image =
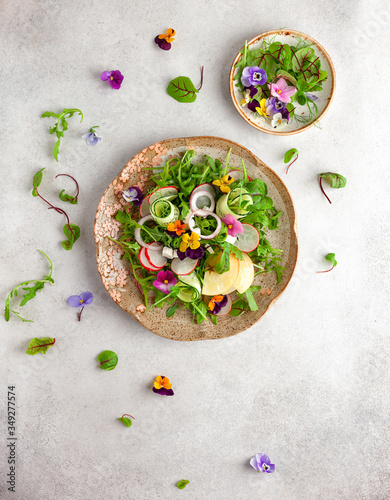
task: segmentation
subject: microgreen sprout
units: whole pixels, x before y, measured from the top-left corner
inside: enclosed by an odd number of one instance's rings
[[[57,141],[53,148],[53,156],[58,163],[58,157],[61,138],[64,136],[64,132],[68,129],[68,124],[65,118],[71,118],[76,112],[81,116],[80,123],[82,122],[83,118],[83,114],[80,110],[76,108],[72,109],[65,109],[59,114],[48,111],[44,112],[41,116],[41,118],[48,117],[52,117],[57,118],[57,124],[50,128],[50,134],[55,133],[57,137]]]
[[[130,427],[131,427],[132,423],[132,421],[131,419],[135,420],[135,417],[132,416],[128,414],[125,414],[121,416],[123,417],[118,418],[125,426]],[[131,418],[126,418],[129,417]]]
[[[343,188],[345,187],[347,182],[346,178],[341,175],[341,174],[329,172],[325,172],[327,173],[323,173],[319,174],[319,182],[321,190],[324,195],[331,205],[331,201],[325,192],[322,185],[322,179],[323,179],[328,182],[331,188],[340,189],[338,188]]]
[[[337,262],[335,258],[335,253],[330,253],[325,256],[325,258],[326,260],[331,262],[332,263],[332,267],[330,269],[323,271],[319,271],[316,273],[325,273],[329,272],[334,269],[337,265]]]
[[[289,169],[294,162],[298,159],[299,153],[297,149],[296,148],[292,148],[285,153],[284,158],[284,163],[288,163],[291,161],[286,170],[286,174],[287,174]]]

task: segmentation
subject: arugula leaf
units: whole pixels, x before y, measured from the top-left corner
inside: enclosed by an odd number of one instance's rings
[[[173,98],[179,102],[186,103],[190,103],[195,101],[197,96],[196,95],[199,91],[195,87],[190,78],[183,76],[179,76],[170,81],[167,90],[168,94]]]
[[[52,262],[46,254],[40,250],[38,250],[41,254],[45,256],[49,263],[50,267],[50,271],[49,275],[45,276],[40,280],[33,280],[25,281],[19,284],[13,289],[11,291],[6,298],[4,316],[6,321],[8,322],[10,318],[10,313],[16,314],[15,315],[24,322],[33,322],[33,321],[24,319],[19,312],[10,309],[10,302],[13,297],[17,297],[19,288],[24,286],[23,290],[27,292],[23,297],[20,306],[24,306],[27,302],[35,297],[37,292],[43,289],[43,288],[46,283],[50,283],[54,286],[54,281],[52,277],[53,266]],[[25,286],[31,284],[29,283],[34,283],[34,285],[29,287]]]
[[[40,353],[46,354],[46,353],[50,347],[50,346],[54,345],[56,339],[48,337],[45,337],[40,339],[38,338],[33,338],[30,342],[27,348],[26,353],[30,355],[34,355]]]
[[[109,371],[113,370],[117,365],[118,361],[118,357],[116,353],[114,351],[106,350],[99,354],[97,358],[100,364],[100,368],[104,370]]]
[[[74,224],[65,224],[63,228],[64,233],[67,238],[67,240],[61,242],[62,247],[66,250],[71,250],[73,246],[74,243],[79,239],[80,235],[80,227]]]
[[[188,483],[189,485],[189,481],[187,480],[182,480],[180,481],[176,484],[177,488],[182,490],[183,489],[187,486]]]
[[[53,156],[58,163],[58,157],[61,139],[64,135],[64,131],[68,130],[68,124],[65,117],[71,118],[76,112],[81,116],[80,123],[82,122],[83,118],[83,114],[78,108],[70,109],[65,108],[59,115],[55,113],[47,111],[42,114],[41,118],[49,117],[58,118],[56,125],[50,128],[50,134],[56,133],[57,140],[53,148]]]

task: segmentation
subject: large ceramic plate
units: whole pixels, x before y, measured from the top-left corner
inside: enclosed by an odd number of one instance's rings
[[[165,140],[149,146],[133,157],[108,187],[101,199],[97,210],[94,227],[96,246],[96,255],[98,270],[104,285],[112,299],[124,310],[150,331],[167,338],[177,340],[195,340],[224,338],[238,333],[250,327],[259,320],[284,291],[292,276],[296,263],[298,250],[294,206],[286,187],[278,176],[250,151],[236,143],[225,139],[214,137],[195,137]],[[192,322],[192,316],[188,310],[178,311],[172,319],[167,319],[163,308],[142,312],[136,308],[143,303],[142,297],[135,284],[130,265],[127,260],[121,260],[121,248],[107,237],[115,239],[120,235],[120,224],[115,220],[116,213],[128,205],[122,198],[122,191],[134,185],[138,186],[145,192],[154,186],[148,178],[151,172],[150,168],[165,163],[166,159],[185,151],[187,148],[195,150],[197,159],[201,159],[205,153],[214,158],[219,158],[224,161],[230,148],[232,149],[229,164],[232,168],[240,166],[243,158],[250,177],[263,179],[268,184],[269,194],[273,199],[276,208],[284,212],[280,218],[280,228],[269,232],[268,237],[273,247],[283,249],[283,264],[286,269],[282,282],[278,284],[273,273],[255,278],[255,283],[264,287],[255,296],[259,310],[254,312],[248,312],[237,318],[227,316],[218,318],[218,325],[214,326],[209,320],[199,325]]]
[[[255,113],[240,105],[243,95],[238,90],[233,79],[238,70],[234,68],[241,57],[241,53],[238,53],[233,62],[229,77],[229,83],[231,98],[236,109],[243,119],[253,127],[265,133],[276,135],[292,135],[306,130],[311,127],[319,120],[321,120],[328,109],[333,99],[336,82],[336,77],[334,67],[330,57],[326,51],[315,39],[308,35],[297,31],[286,29],[267,31],[259,35],[248,42],[251,50],[262,48],[264,40],[269,41],[285,43],[296,46],[300,39],[310,42],[321,62],[321,68],[328,72],[328,77],[323,86],[323,90],[314,94],[320,98],[316,102],[319,112],[317,118],[307,123],[299,123],[295,120],[290,120],[290,122],[284,129],[277,131],[271,127],[271,124],[263,118]],[[296,113],[302,116],[308,116],[307,107],[296,104],[297,109]]]

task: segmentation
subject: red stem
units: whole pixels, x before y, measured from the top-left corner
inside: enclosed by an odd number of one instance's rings
[[[53,342],[51,343],[44,344],[42,345],[38,345],[30,348],[28,349],[33,349],[46,346],[54,345],[56,340],[57,339],[53,339]]]
[[[299,154],[297,154],[296,158],[289,164],[286,170],[286,174],[287,174],[289,169],[294,162],[298,159]]]
[[[84,306],[83,306],[78,314],[78,319],[79,323],[81,320],[81,316],[83,309],[84,311]]]
[[[60,176],[66,176],[70,178],[75,182],[77,190],[76,196],[72,198],[72,201],[78,198],[79,192],[79,187],[78,183],[75,178],[68,174],[58,174],[55,178],[59,177]]]
[[[123,414],[125,415],[122,415],[121,419],[123,422],[123,418],[126,416],[128,416],[135,420],[135,417],[132,416],[128,414]]]
[[[201,71],[201,79],[200,88],[199,86],[198,91],[200,91],[202,87],[203,83],[203,76],[204,70],[204,66],[202,66]]]
[[[334,265],[331,265],[333,266],[329,269],[324,271],[319,271],[316,273],[326,273],[331,271],[334,267]]]
[[[296,59],[299,66],[304,77],[304,78],[306,82],[307,80],[305,76],[304,72],[300,63],[294,51],[292,51]]]
[[[322,192],[329,202],[331,205],[332,203],[331,201],[325,192],[322,185],[322,179],[320,176],[319,184],[320,182],[320,187]]]
[[[36,190],[37,195],[46,203],[49,205],[49,209],[54,209],[57,213],[65,215],[65,216],[67,220],[67,224],[72,235],[75,236],[73,231],[71,227],[69,218],[66,212],[62,209],[58,207],[53,206],[53,205],[40,195],[37,188],[35,188]]]

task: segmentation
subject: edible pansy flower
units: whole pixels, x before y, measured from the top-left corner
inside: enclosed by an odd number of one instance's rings
[[[166,231],[166,233],[170,235],[172,237],[178,237],[185,233],[185,224],[178,220],[176,221],[168,224]]]
[[[72,306],[72,307],[76,307],[81,308],[77,315],[78,316],[78,320],[80,323],[81,319],[81,315],[84,308],[84,306],[89,305],[92,303],[93,299],[93,294],[90,292],[84,292],[79,295],[74,295],[70,296],[67,300],[68,304]]]
[[[98,126],[95,126],[90,128],[90,132],[81,136],[83,137],[81,138],[86,139],[87,144],[90,146],[94,146],[103,139],[102,138],[102,137],[97,135],[95,131],[95,128],[98,128]]]
[[[265,104],[267,111],[268,116],[272,116],[277,113],[282,113],[286,108],[286,104],[275,97],[271,97],[267,99]]]
[[[259,102],[260,106],[256,108],[257,113],[261,116],[268,117],[266,105],[266,99],[264,98]]]
[[[161,395],[169,396],[173,396],[174,394],[173,390],[172,389],[172,385],[170,382],[168,377],[162,376],[161,375],[156,377],[153,388],[153,392],[154,392]]]
[[[215,315],[219,313],[223,307],[227,304],[229,298],[225,295],[216,295],[209,301],[208,306],[210,313]]]
[[[195,232],[191,232],[191,234],[186,233],[182,237],[178,251],[177,252],[179,260],[184,260],[185,258],[189,258],[195,260],[200,259],[204,256],[205,252],[204,248],[200,245],[199,238],[200,238],[199,234]]]
[[[245,87],[249,87],[252,85],[262,85],[266,83],[267,79],[267,75],[265,70],[255,66],[250,67],[248,66],[244,68],[241,77],[241,82]]]
[[[240,102],[241,106],[244,107],[249,103],[250,103],[253,98],[258,92],[258,91],[255,86],[251,86],[250,88],[245,89],[244,93],[244,97]]]
[[[278,129],[283,129],[287,125],[288,121],[285,117],[284,119],[282,113],[278,113],[273,116],[271,124],[273,128]]]
[[[155,37],[155,43],[163,50],[170,50],[171,46],[171,43],[174,39],[175,34],[175,30],[174,30],[170,28],[170,29],[167,30],[166,34],[161,34]]]
[[[288,83],[281,77],[276,83],[271,83],[269,86],[271,95],[278,98],[281,101],[285,103],[291,103],[291,97],[297,92],[296,88],[292,86],[288,86]]]
[[[236,219],[236,218],[229,214],[224,217],[226,218],[221,219],[227,227],[228,231],[228,235],[234,237],[243,232],[243,227],[240,221]]]
[[[106,81],[108,81],[110,85],[113,89],[120,89],[121,85],[123,81],[124,77],[119,70],[115,70],[113,71],[104,71],[101,75],[101,80]]]
[[[132,187],[125,191],[122,191],[122,195],[126,202],[132,202],[134,206],[139,206],[141,205],[144,198],[144,197],[141,190],[136,186]]]
[[[160,271],[157,275],[157,279],[153,282],[153,286],[155,287],[163,293],[165,294],[169,294],[172,287],[177,284],[177,279],[174,275],[173,272],[168,270],[169,271]]]
[[[257,472],[261,472],[272,473],[275,471],[275,465],[271,463],[269,458],[266,454],[258,453],[250,460],[250,464]]]
[[[225,175],[221,179],[217,179],[212,182],[212,184],[218,186],[223,193],[229,193],[230,189],[229,184],[231,184],[235,179],[229,175]],[[256,101],[251,101],[254,102],[258,102]],[[248,107],[249,109],[249,104]]]

